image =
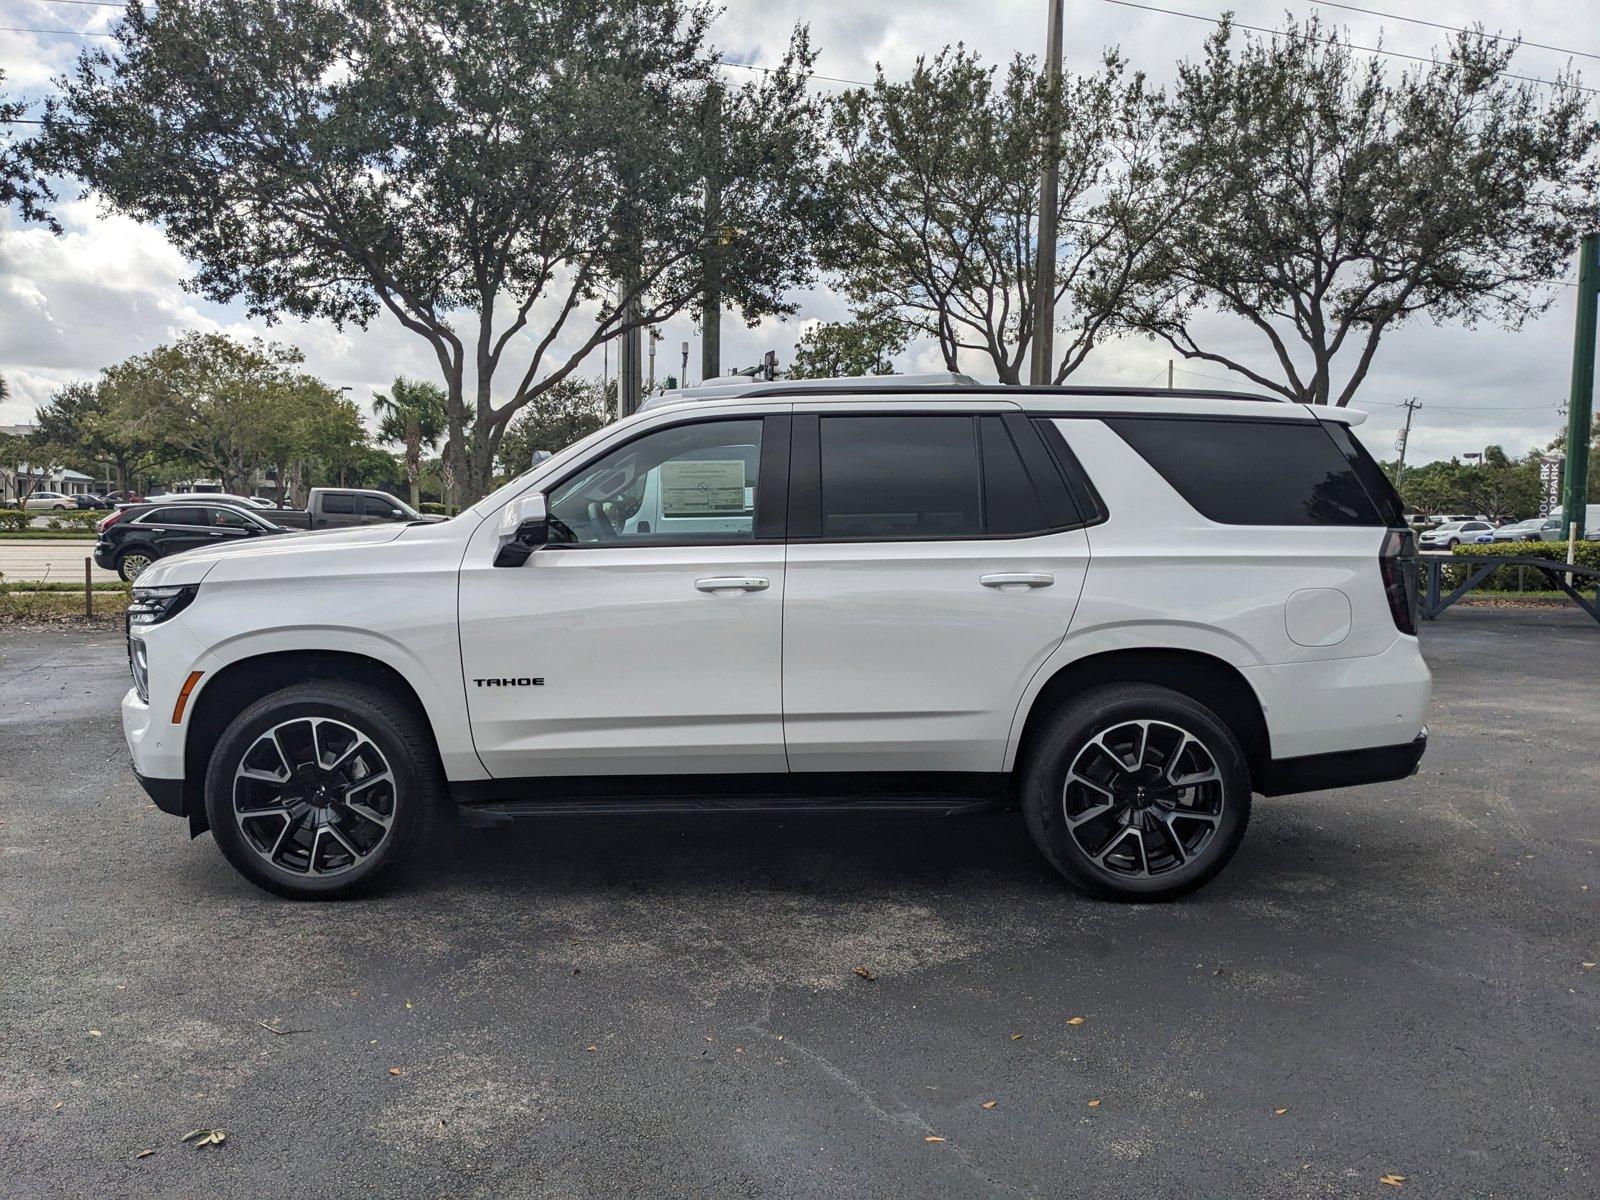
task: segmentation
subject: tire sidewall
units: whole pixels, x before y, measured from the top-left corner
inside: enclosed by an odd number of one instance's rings
[[[1118,900],[1157,901],[1175,898],[1202,886],[1226,866],[1242,840],[1250,815],[1251,788],[1248,766],[1235,735],[1209,708],[1188,696],[1156,685],[1130,684],[1096,688],[1061,707],[1037,744],[1025,771],[1022,802],[1031,833],[1048,859],[1070,882],[1093,895]],[[1172,872],[1145,878],[1120,876],[1094,864],[1071,836],[1062,807],[1062,791],[1068,769],[1087,743],[1099,733],[1134,720],[1160,720],[1176,725],[1199,739],[1218,766],[1224,789],[1223,817],[1201,857]]]
[[[129,578],[125,570],[125,563],[128,558],[138,554],[146,558],[146,569],[156,561],[156,556],[152,553],[141,548],[135,547],[120,552],[115,561],[115,569],[124,582],[136,582],[136,577]]]
[[[366,689],[340,688],[337,694],[320,694],[317,685],[309,684],[282,690],[251,705],[230,724],[215,746],[206,774],[205,799],[208,821],[216,841],[229,861],[253,882],[280,895],[298,899],[331,899],[360,892],[404,857],[426,829],[433,805],[426,764],[416,763],[414,752],[406,745],[392,715],[373,697],[361,694]],[[309,876],[269,865],[251,846],[233,817],[232,794],[235,772],[240,761],[260,735],[278,724],[304,717],[329,717],[347,724],[372,740],[387,761],[395,781],[396,815],[382,846],[355,867],[329,876]]]

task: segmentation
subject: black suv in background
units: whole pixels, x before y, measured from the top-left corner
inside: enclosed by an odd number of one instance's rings
[[[117,509],[97,526],[98,539],[93,554],[95,562],[105,569],[116,571],[123,580],[133,582],[144,569],[158,559],[190,549],[289,532],[260,515],[233,504],[190,502],[174,503],[149,503]]]

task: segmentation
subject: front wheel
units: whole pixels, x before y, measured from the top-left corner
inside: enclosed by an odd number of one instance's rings
[[[1235,735],[1210,709],[1187,695],[1143,683],[1111,685],[1088,690],[1053,713],[1033,746],[1023,770],[1021,803],[1030,832],[1045,857],[1077,888],[1101,898],[1130,901],[1160,901],[1178,897],[1208,882],[1229,862],[1242,840],[1250,815],[1251,787],[1245,758]]]
[[[356,893],[404,859],[427,835],[444,791],[430,733],[424,721],[408,706],[369,686],[338,682],[312,683],[290,686],[256,701],[232,722],[217,743],[207,772],[205,793],[208,821],[223,853],[240,872],[264,889],[294,899],[333,899]]]
[[[1460,544],[1460,539],[1452,538],[1447,542],[1447,548],[1453,552]]]

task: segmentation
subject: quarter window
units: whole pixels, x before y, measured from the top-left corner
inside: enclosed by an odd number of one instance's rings
[[[1244,525],[1385,525],[1384,519],[1347,458],[1318,421],[1224,421],[1193,418],[1108,417],[1107,423],[1200,514],[1217,523]]]

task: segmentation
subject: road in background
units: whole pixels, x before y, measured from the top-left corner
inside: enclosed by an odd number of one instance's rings
[[[115,705],[128,680],[120,634],[4,631],[0,651],[0,1194],[22,1196],[969,1197],[1498,1197],[1587,1198],[1600,1194],[1600,970],[1600,789],[1598,631],[1577,612],[1454,610],[1423,631],[1439,689],[1421,775],[1385,786],[1259,802],[1242,851],[1216,883],[1166,907],[1101,904],[1070,893],[1036,854],[1017,818],[621,819],[535,823],[455,834],[387,891],[357,903],[289,903],[259,892],[141,795],[129,773]],[[223,1145],[195,1150],[179,1139],[196,1127],[227,1129]]]
[[[83,582],[84,559],[91,558],[95,542],[87,539],[47,539],[13,540],[0,539],[0,579],[12,582],[20,581]],[[91,562],[92,577],[95,582],[113,582],[119,580],[115,572],[105,570]]]

